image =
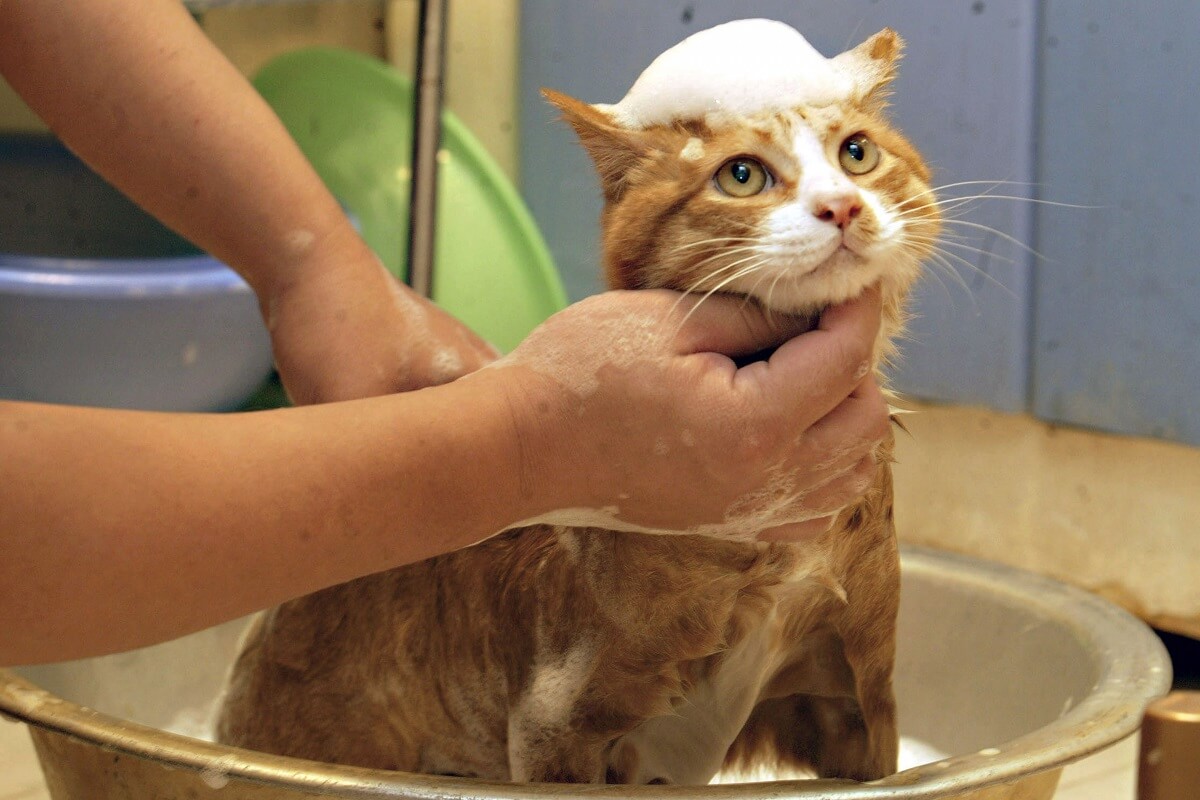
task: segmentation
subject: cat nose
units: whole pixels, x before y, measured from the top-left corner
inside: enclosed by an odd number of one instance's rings
[[[862,204],[857,195],[848,193],[838,193],[840,194],[819,198],[815,204],[813,213],[820,220],[833,223],[843,229],[862,213]]]

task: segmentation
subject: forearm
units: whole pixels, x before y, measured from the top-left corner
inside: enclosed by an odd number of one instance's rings
[[[471,544],[516,521],[545,510],[545,501],[521,495],[517,473],[518,445],[503,396],[487,377],[394,397],[243,415],[171,415],[21,404],[0,404],[0,599],[6,617],[0,628],[0,664],[52,660],[133,647],[190,632],[333,584]]]
[[[201,32],[178,0],[142,0],[136,3],[105,0],[10,0],[0,5],[0,72],[71,148],[128,195],[167,224],[240,272],[264,301],[272,295],[275,280],[289,281],[326,251],[337,251],[341,269],[350,269],[357,260],[368,264],[371,256],[272,111]]]

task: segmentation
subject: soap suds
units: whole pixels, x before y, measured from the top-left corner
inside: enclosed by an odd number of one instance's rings
[[[778,769],[760,765],[747,771],[723,770],[711,780],[709,784],[729,784],[791,780],[808,780],[816,777],[810,770],[786,767]],[[901,736],[899,744],[898,771],[902,771],[944,760],[950,755],[920,740],[907,736]]]
[[[948,754],[925,742],[909,736],[901,736],[899,744],[898,769],[902,771],[949,758]]]
[[[643,129],[683,119],[702,119],[708,115],[724,113],[745,116],[786,107],[831,105],[851,97],[857,89],[856,81],[843,65],[821,55],[799,32],[784,23],[762,19],[738,20],[697,33],[658,56],[644,71],[623,99],[614,105],[597,105],[619,124],[630,129]]]
[[[595,527],[618,531],[658,535],[699,535],[734,541],[754,541],[762,531],[783,525],[799,523],[828,515],[829,511],[810,511],[803,508],[804,492],[797,491],[795,476],[777,469],[766,485],[758,490],[748,493],[730,505],[722,522],[696,525],[685,529],[656,528],[621,519],[618,506],[607,506],[598,509],[580,508],[559,509],[514,524],[507,529],[537,525],[573,527]],[[819,489],[819,484],[809,489]]]
[[[614,308],[605,295],[594,295],[575,304],[572,308],[571,323],[560,323],[557,317],[552,317],[533,331],[514,352],[488,366],[496,368],[514,365],[522,365],[550,378],[581,398],[588,398],[600,387],[600,370],[606,367],[627,368],[651,353],[663,353],[666,349],[662,343],[674,333],[666,317],[655,315],[633,318],[621,308]],[[589,343],[602,340],[606,346],[603,352]]]
[[[432,356],[432,368],[434,376],[442,380],[449,380],[463,374],[463,361],[457,352],[448,348],[442,348],[435,351]]]
[[[313,244],[315,240],[315,236],[310,230],[298,229],[285,234],[284,240],[287,247],[295,254],[301,254],[306,252]]]
[[[698,161],[704,157],[705,151],[704,145],[702,140],[696,137],[690,137],[680,153],[680,157],[684,160],[689,161]]]

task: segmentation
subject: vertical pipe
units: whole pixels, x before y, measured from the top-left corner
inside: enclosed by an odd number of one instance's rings
[[[447,0],[420,0],[419,6],[413,116],[414,123],[413,134],[408,241],[408,282],[414,291],[429,298],[432,291],[436,227],[438,156],[441,139],[441,127],[447,11]]]

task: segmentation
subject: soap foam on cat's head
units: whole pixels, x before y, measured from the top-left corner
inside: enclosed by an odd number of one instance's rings
[[[698,32],[660,55],[647,67],[624,98],[614,105],[597,105],[625,128],[642,129],[669,124],[676,120],[702,119],[713,112],[746,115],[798,106],[823,106],[845,101],[858,91],[858,82],[845,63],[824,57],[797,31],[784,23],[763,19],[743,19]]]

